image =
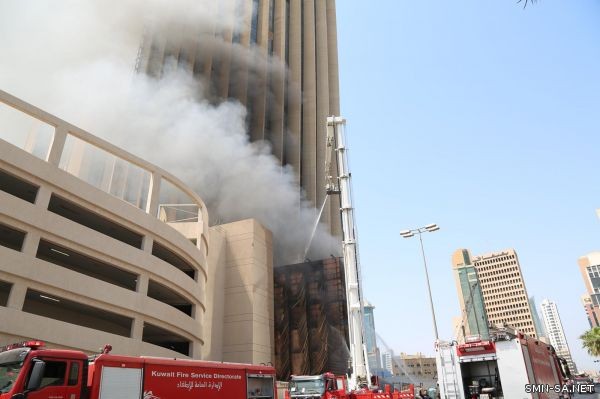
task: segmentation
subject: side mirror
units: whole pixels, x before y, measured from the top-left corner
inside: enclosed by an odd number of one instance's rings
[[[29,378],[26,389],[28,391],[32,391],[36,390],[40,387],[44,373],[45,369],[45,362],[41,361],[35,361],[31,372]]]

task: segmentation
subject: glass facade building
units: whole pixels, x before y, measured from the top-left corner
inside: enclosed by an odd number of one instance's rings
[[[489,335],[488,320],[485,308],[484,300],[476,268],[471,263],[471,259],[469,251],[465,249],[461,249],[456,251],[453,257],[453,264],[462,313],[462,319],[459,334],[460,338],[464,339],[468,336],[477,335],[484,339],[488,339]]]
[[[364,306],[364,319],[365,339],[368,361],[371,372],[374,372],[382,368],[380,352],[377,346],[377,339],[374,318],[374,306],[373,306],[367,302]]]

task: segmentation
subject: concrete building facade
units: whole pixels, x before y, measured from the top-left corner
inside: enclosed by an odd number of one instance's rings
[[[175,176],[0,90],[0,320],[0,345],[27,339],[42,339],[51,347],[73,348],[93,353],[106,343],[111,343],[116,353],[264,363],[273,361],[273,303],[271,234],[253,219],[209,228],[207,211],[201,198]]]
[[[247,123],[250,139],[254,141],[266,141],[282,167],[288,165],[295,171],[299,185],[308,200],[319,209],[326,198],[325,185],[326,117],[340,114],[336,16],[335,0],[235,0],[235,7],[230,7],[230,2],[215,2],[211,11],[217,21],[230,21],[218,25],[199,22],[194,28],[179,29],[177,21],[172,21],[170,29],[161,29],[155,33],[150,26],[141,48],[137,65],[138,71],[157,77],[163,74],[167,65],[174,64],[187,70],[205,84],[210,100],[216,102],[234,98],[248,109]],[[334,235],[341,236],[341,224],[339,220],[339,199],[335,196],[330,198],[321,220],[329,225]]]
[[[594,306],[593,302],[590,295],[585,294],[581,296],[581,301],[587,316],[588,321],[590,328],[600,327],[600,309],[596,306]]]
[[[586,288],[586,293],[582,298],[583,305],[587,315],[590,327],[600,326],[599,322],[600,320],[600,252],[593,252],[579,258],[578,261],[579,268]]]
[[[399,377],[401,381],[413,383],[417,386],[428,388],[429,387],[435,387],[437,382],[437,374],[436,361],[435,357],[430,357],[419,352],[415,354],[400,353],[400,356],[394,357],[394,376]]]
[[[547,299],[544,299],[541,304],[542,316],[549,341],[554,348],[557,354],[566,360],[570,370],[573,373],[577,373],[577,369],[575,364],[573,361],[565,334],[556,303]]]
[[[488,319],[491,324],[508,324],[533,337],[539,337],[536,329],[526,288],[517,254],[512,248],[501,252],[490,253],[474,257],[473,262],[477,270],[483,294]]]
[[[539,337],[535,324],[531,306],[521,271],[521,269],[516,252],[512,249],[475,256],[471,256],[468,250],[460,250],[455,252],[452,260],[458,288],[463,313],[468,301],[463,286],[467,283],[471,288],[480,287],[488,325],[508,325],[533,337]],[[470,278],[465,277],[465,282],[461,284],[459,271],[463,271],[466,277],[470,269]],[[467,258],[474,267],[476,274],[468,266]],[[470,332],[475,333],[471,327]]]

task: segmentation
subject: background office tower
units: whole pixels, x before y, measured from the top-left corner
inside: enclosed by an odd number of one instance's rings
[[[550,343],[555,349],[558,355],[565,358],[572,373],[577,373],[577,369],[572,359],[558,310],[556,304],[552,301],[546,299],[541,303],[542,315],[546,330]]]
[[[410,382],[418,386],[429,387],[437,385],[438,380],[437,376],[436,359],[433,357],[429,357],[419,352],[415,354],[402,353],[398,356],[394,356],[394,376],[395,378],[390,381]]]
[[[587,317],[590,328],[596,327],[600,327],[600,324],[598,312],[598,307],[593,304],[592,300],[590,295],[584,293],[581,297],[582,304],[586,312]]]
[[[532,295],[529,300],[535,328],[538,334],[538,338],[539,338],[545,342],[548,342],[548,338],[547,332],[540,318],[540,314],[538,313],[538,309],[536,305],[535,299]]]
[[[374,315],[374,306],[368,302],[365,302],[364,307],[364,318],[365,340],[368,362],[370,370],[374,374],[382,368],[381,357],[380,351],[377,345],[377,336],[375,328]]]
[[[393,361],[394,353],[390,351],[385,351],[381,356],[382,363],[383,369],[387,371],[390,375],[393,374],[394,369],[393,368]]]
[[[468,251],[462,256],[459,251],[455,252],[453,259],[453,268],[460,271],[461,265],[469,264],[465,261],[469,259],[476,271],[478,284],[476,284],[473,275],[471,287],[476,286],[480,287],[488,323],[492,325],[498,325],[502,324],[509,325],[533,337],[538,337],[539,335],[536,329],[526,289],[517,255],[513,248],[500,252],[490,253],[471,257]],[[459,298],[462,294],[461,305],[465,309],[466,299],[463,292],[459,288]]]
[[[157,27],[149,26],[140,50],[136,69],[158,78],[169,68],[175,66],[186,69],[204,85],[208,99],[216,103],[233,99],[246,106],[249,138],[253,141],[266,141],[282,167],[291,167],[306,198],[317,208],[321,207],[326,197],[325,186],[326,116],[340,114],[335,0],[230,0],[213,2],[211,12],[218,24],[200,20],[192,29],[188,24],[181,28],[176,20]],[[335,236],[340,236],[339,199],[335,196],[330,198],[321,218]]]
[[[477,275],[477,271],[471,263],[471,259],[469,251],[465,249],[460,249],[454,252],[452,260],[454,273],[462,314],[462,316],[458,325],[457,338],[463,341],[467,336],[474,335],[478,335],[483,339],[489,338],[488,323],[480,282]]]
[[[592,252],[585,256],[580,257],[578,261],[579,266],[586,288],[587,293],[581,298],[589,321],[590,327],[600,326],[599,322],[600,320],[600,252]]]

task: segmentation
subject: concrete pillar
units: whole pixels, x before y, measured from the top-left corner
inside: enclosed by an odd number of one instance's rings
[[[137,340],[142,341],[143,336],[143,332],[144,322],[142,318],[138,317],[135,317],[132,323],[131,330],[131,334],[130,338]]]
[[[144,274],[140,274],[142,275],[138,275],[137,281],[136,292],[141,295],[147,296],[149,283],[149,279],[148,275]]]
[[[286,15],[286,3],[282,0],[274,0],[274,18],[272,30],[273,52],[273,56],[281,60],[281,65],[272,65],[268,73],[270,74],[270,86],[269,88],[272,92],[273,99],[269,105],[269,121],[270,125],[269,140],[272,145],[272,152],[278,159],[283,166],[285,158],[284,151],[284,141],[287,134],[284,122],[284,108],[285,96],[286,72],[284,63],[285,59]]]
[[[35,258],[36,256],[40,240],[40,234],[36,232],[28,232],[25,237],[21,251],[23,253],[31,256]]]
[[[325,188],[325,175],[324,170],[326,146],[326,122],[327,118],[330,114],[329,105],[329,91],[330,93],[328,72],[329,66],[327,35],[328,37],[326,5],[324,1],[316,1],[315,27],[316,33],[316,64],[317,68],[316,81],[317,92],[316,119],[316,199],[315,206],[320,209],[326,196]],[[330,206],[323,211],[321,219],[322,222],[329,225],[332,218],[339,222],[339,212],[332,215]]]
[[[193,359],[202,359],[202,345],[200,342],[196,341],[190,341],[190,347],[189,356]]]
[[[54,135],[47,158],[47,162],[57,167],[59,166],[60,160],[65,144],[68,133],[67,128],[63,125],[56,127]]]
[[[301,21],[302,9],[302,2],[298,1],[291,1],[289,4],[290,8],[289,13],[289,35],[288,46],[289,84],[287,88],[287,125],[290,137],[286,140],[285,153],[287,162],[292,166],[300,183],[301,162],[300,149],[302,124],[301,116],[302,102],[302,39],[301,35],[302,31]]]
[[[303,36],[303,82],[302,89],[304,99],[302,109],[302,146],[301,165],[302,183],[308,200],[312,202],[316,208],[321,205],[316,202],[317,198],[317,190],[320,189],[316,185],[317,162],[316,157],[317,139],[316,135],[317,125],[316,115],[317,91],[316,82],[315,9],[315,0],[305,0],[303,3],[304,17]]]
[[[151,174],[150,186],[149,187],[147,203],[146,212],[151,215],[156,217],[158,213],[158,209],[160,198],[159,200],[160,192],[160,187],[162,176],[155,172]]]
[[[214,82],[214,86],[220,98],[225,98],[229,97],[229,92],[231,68],[232,53],[230,48],[225,49],[217,43],[215,49],[219,53],[213,52],[212,69],[214,73],[211,77],[211,81]],[[231,43],[233,38],[233,28],[234,20],[230,19],[227,23],[227,28],[222,29],[220,38],[226,43]],[[218,18],[225,18],[228,13],[222,15],[217,11]],[[235,18],[232,14],[230,18]]]
[[[263,140],[267,139],[265,128],[265,119],[268,115],[267,108],[267,99],[266,95],[268,88],[267,65],[262,62],[260,64],[256,64],[253,78],[248,81],[250,92],[247,100],[252,102],[251,129],[251,135],[252,141]],[[257,40],[254,51],[259,53],[258,57],[262,57],[267,58],[269,35],[269,1],[259,2],[257,13]]]
[[[142,245],[141,247],[142,251],[149,253],[152,253],[154,239],[150,236],[147,235],[143,237],[142,241]]]
[[[7,307],[18,310],[22,310],[24,303],[27,291],[27,287],[24,283],[18,282],[13,284],[9,295],[7,303]]]
[[[48,207],[52,192],[47,186],[40,186],[37,193],[35,200],[35,205],[46,210]]]

